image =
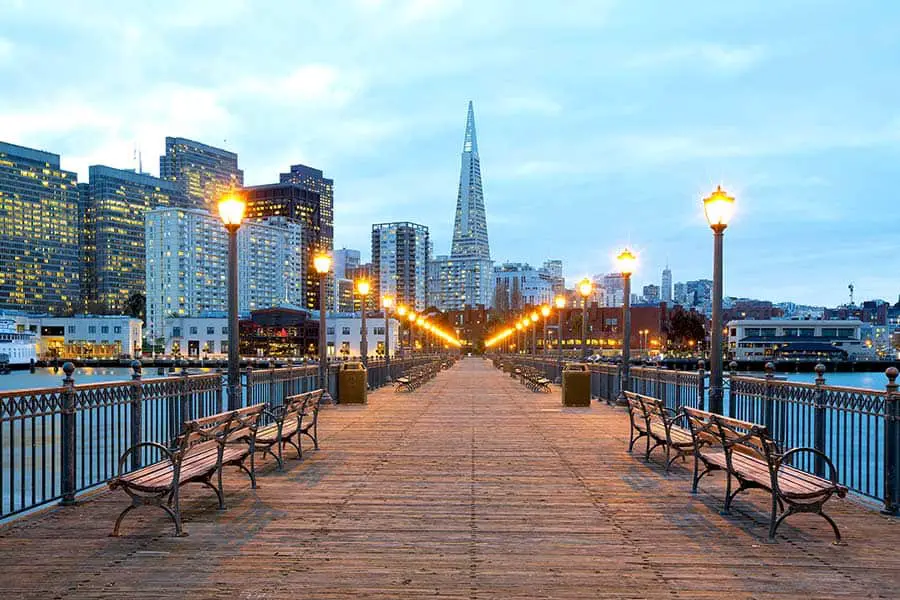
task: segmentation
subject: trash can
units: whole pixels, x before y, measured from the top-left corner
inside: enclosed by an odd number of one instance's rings
[[[591,399],[591,373],[588,365],[583,363],[569,363],[564,366],[562,377],[562,405],[568,407],[589,407]]]
[[[338,394],[339,402],[343,404],[365,404],[367,401],[367,371],[361,362],[355,361],[343,363],[340,367],[338,374]]]

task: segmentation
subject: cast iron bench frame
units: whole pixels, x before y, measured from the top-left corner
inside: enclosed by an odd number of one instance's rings
[[[739,492],[756,488],[769,492],[771,496],[771,511],[768,538],[770,542],[774,541],[777,529],[788,516],[799,513],[818,514],[830,524],[834,533],[834,545],[841,544],[840,530],[834,520],[822,510],[824,505],[834,494],[841,498],[847,496],[848,488],[838,483],[836,468],[828,456],[815,448],[801,447],[782,452],[765,426],[695,409],[684,408],[694,442],[694,466],[692,482],[692,493],[696,493],[699,480],[712,471],[725,470],[727,478],[723,514],[729,514],[733,499]],[[810,453],[821,459],[822,463],[828,466],[829,478],[822,478],[791,466],[791,458],[802,453]],[[737,479],[739,488],[732,492],[732,479]]]
[[[667,407],[663,400],[629,391],[624,391],[628,404],[630,426],[630,438],[628,451],[631,452],[635,443],[642,437],[646,437],[645,461],[649,461],[652,451],[661,446],[665,451],[665,472],[669,471],[672,464],[679,458],[685,459],[693,454],[695,445],[693,438],[688,428],[681,425],[685,422],[684,413]]]
[[[325,390],[320,389],[286,397],[283,404],[263,412],[273,420],[267,425],[259,427],[256,432],[255,449],[271,455],[276,459],[278,472],[284,470],[284,447],[289,444],[297,450],[297,458],[302,459],[302,436],[306,435],[314,442],[314,446],[318,451],[317,430],[318,410]],[[305,424],[304,417],[310,417]]]

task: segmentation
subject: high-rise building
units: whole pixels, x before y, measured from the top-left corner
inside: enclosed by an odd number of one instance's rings
[[[551,277],[553,292],[555,294],[565,294],[565,281],[563,275],[563,264],[562,260],[554,259],[544,261],[543,270]]]
[[[685,284],[686,304],[700,308],[702,312],[710,312],[712,303],[711,301],[713,282],[710,280],[697,280],[687,281]]]
[[[89,168],[88,197],[85,201],[84,232],[85,249],[94,253],[85,261],[87,269],[84,293],[88,312],[119,313],[124,311],[131,295],[145,292],[145,258],[144,219],[147,212],[160,207],[184,207],[186,202],[174,182],[166,181],[147,174],[96,165]]]
[[[644,286],[642,292],[644,302],[650,304],[658,304],[660,301],[660,287],[653,284],[649,284]]]
[[[238,157],[235,153],[181,137],[166,137],[166,154],[160,157],[160,178],[173,182],[178,190],[186,199],[188,206],[215,211],[218,200],[223,196],[243,186],[243,171],[238,168]]]
[[[80,291],[79,236],[79,194],[76,174],[61,169],[59,155],[7,143],[0,142],[0,309],[12,309],[59,314],[78,308]]]
[[[320,252],[331,253],[333,244],[333,222],[329,213],[323,205],[320,193],[300,183],[277,183],[243,188],[249,218],[256,218],[270,216],[280,216],[292,219],[301,223],[303,227],[303,262],[302,269],[306,282],[305,289],[306,297],[301,306],[308,309],[319,309],[319,276],[315,271],[312,260],[314,254]],[[333,283],[330,279],[327,285],[329,291],[326,297],[333,298],[331,291]]]
[[[678,282],[674,284],[673,299],[675,304],[683,305],[687,305],[687,298],[686,285],[682,282]]]
[[[672,273],[667,264],[665,268],[662,272],[661,285],[661,301],[671,304],[673,298],[672,277]]]
[[[612,273],[603,276],[603,287],[604,293],[602,302],[604,307],[616,307],[624,305],[624,278],[621,273]]]
[[[359,250],[344,248],[333,250],[334,297],[332,308],[338,312],[346,313],[355,311],[357,305],[354,295],[354,282],[351,276],[357,272],[361,263],[361,254]]]
[[[463,147],[451,253],[449,257],[437,256],[429,267],[428,289],[432,304],[442,310],[462,310],[465,306],[490,305],[493,290],[492,281],[492,264],[489,247],[481,172],[474,116],[473,104],[469,101]]]
[[[545,268],[535,269],[531,265],[520,263],[504,263],[493,267],[494,290],[493,307],[501,312],[518,311],[528,306],[536,306],[544,304],[552,304],[554,295],[554,275]]]
[[[339,279],[344,279],[348,278],[347,272],[359,267],[361,263],[361,253],[359,250],[344,248],[334,250],[333,255],[333,269],[335,277]]]
[[[323,171],[301,164],[291,166],[289,172],[280,174],[280,182],[300,184],[303,188],[319,195],[320,201],[319,211],[320,215],[320,229],[318,242],[321,246],[320,251],[330,251],[333,247],[333,230],[334,180],[324,177]]]
[[[395,297],[395,302],[420,311],[427,307],[427,290],[429,231],[427,226],[406,222],[376,224],[372,225],[372,242],[373,290],[375,298],[380,298],[387,294]]]
[[[173,315],[180,317],[198,317],[205,313],[227,311],[228,235],[219,217],[201,209],[162,208],[148,212],[146,216],[146,310],[148,339],[164,337],[164,320]],[[269,217],[258,219],[245,219],[238,231],[238,306],[241,313],[276,306],[300,305],[304,298],[304,280],[301,269],[303,226],[296,221],[282,217]]]

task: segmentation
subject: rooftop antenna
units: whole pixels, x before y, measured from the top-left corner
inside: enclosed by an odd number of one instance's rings
[[[854,306],[854,285],[852,282],[848,285],[849,293],[849,306]]]

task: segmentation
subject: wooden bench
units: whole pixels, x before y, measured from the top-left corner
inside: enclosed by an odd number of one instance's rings
[[[189,483],[200,483],[212,489],[218,497],[218,509],[225,510],[222,470],[225,465],[235,465],[249,475],[252,488],[256,487],[254,458],[256,425],[266,405],[257,405],[186,422],[183,431],[176,439],[172,449],[153,442],[142,442],[126,450],[120,457],[117,476],[107,482],[110,489],[121,488],[131,499],[131,504],[121,512],[115,523],[112,535],[117,537],[124,517],[132,510],[140,506],[156,506],[163,509],[174,521],[177,536],[186,535],[183,530],[179,498],[179,487]],[[123,470],[133,453],[138,458],[154,449],[163,458],[126,474]],[[211,483],[214,475],[218,477],[216,483]],[[249,456],[249,469],[244,463]]]
[[[317,434],[317,421],[319,408],[324,391],[320,389],[285,398],[283,405],[264,412],[272,421],[267,425],[259,427],[255,434],[255,449],[271,455],[276,459],[278,471],[282,471],[284,466],[283,453],[285,446],[289,444],[297,450],[298,459],[302,458],[302,446],[301,439],[303,435],[307,435],[314,443],[315,448],[318,449]]]
[[[699,480],[708,473],[720,470],[727,472],[724,513],[728,515],[734,497],[742,491],[756,488],[766,490],[771,496],[771,512],[768,539],[773,542],[778,527],[788,516],[798,513],[811,513],[819,515],[831,525],[834,533],[834,544],[841,544],[840,532],[834,520],[823,511],[823,506],[832,496],[845,497],[849,489],[837,482],[837,471],[828,456],[813,448],[794,448],[782,453],[765,426],[695,409],[684,408],[694,443],[694,466],[691,492],[696,493]],[[814,454],[828,467],[829,478],[822,478],[791,466],[791,459],[801,453]],[[738,480],[738,489],[732,492],[732,479]]]
[[[659,399],[632,392],[626,390],[625,395],[628,402],[628,409],[630,424],[630,433],[629,452],[631,452],[635,443],[643,436],[646,440],[645,460],[649,461],[652,451],[658,447],[663,447],[665,451],[665,471],[668,472],[673,462],[679,458],[685,459],[694,452],[694,440],[688,428],[681,426],[685,417],[681,411],[676,411],[665,406],[665,402]]]
[[[396,386],[394,391],[413,391],[436,375],[441,369],[441,361],[433,361],[424,365],[417,366],[410,369],[402,376],[395,380]]]
[[[550,388],[551,380],[545,377],[541,371],[527,366],[521,366],[519,369],[520,382],[532,391],[536,391],[551,392]]]

